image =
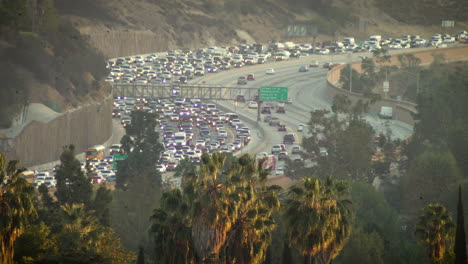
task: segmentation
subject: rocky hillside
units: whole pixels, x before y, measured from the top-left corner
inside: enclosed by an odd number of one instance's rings
[[[108,57],[124,56],[134,54],[186,47],[192,48],[213,45],[226,45],[245,42],[265,42],[286,39],[286,27],[291,24],[316,24],[319,31],[319,39],[341,38],[347,35],[363,38],[375,32],[385,35],[417,34],[427,35],[440,31],[440,19],[452,19],[457,21],[456,26],[464,27],[468,16],[460,16],[460,10],[454,6],[462,6],[462,0],[420,0],[412,1],[412,5],[407,5],[400,0],[396,1],[374,0],[244,0],[83,0],[79,1],[69,0],[56,1],[58,9],[72,21],[84,35],[89,36],[90,42]],[[310,41],[310,37],[292,39],[298,41]],[[418,7],[424,7],[424,11],[418,12]],[[438,11],[429,11],[431,6]]]

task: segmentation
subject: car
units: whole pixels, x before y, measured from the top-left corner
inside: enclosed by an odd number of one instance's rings
[[[302,66],[299,68],[299,72],[308,72],[309,70],[307,66]]]
[[[165,173],[166,171],[166,166],[162,164],[158,164],[157,166],[156,164],[156,169],[161,173]]]
[[[236,100],[238,102],[245,102],[246,100],[244,95],[237,95]]]
[[[247,75],[247,80],[255,80],[255,75],[252,73]]]
[[[248,105],[248,108],[253,109],[258,109],[258,103],[254,101],[250,101]]]
[[[319,62],[317,61],[312,61],[309,65],[310,68],[315,68],[319,67]]]
[[[291,152],[293,154],[300,154],[302,151],[300,146],[293,146]]]
[[[279,161],[284,160],[286,160],[288,157],[288,153],[285,151],[281,151],[278,155],[278,159]]]
[[[280,106],[276,109],[276,113],[284,113],[282,114],[286,113],[286,110],[284,106]]]
[[[285,174],[285,171],[283,167],[277,167],[275,173],[276,176],[281,176]]]
[[[298,133],[299,132],[303,132],[305,125],[303,124],[299,124],[297,128]]]
[[[262,107],[261,113],[264,114],[271,114],[271,108],[268,106],[264,106],[266,107]]]
[[[278,131],[283,131],[281,132],[287,131],[286,126],[281,124],[279,125],[278,126]]]
[[[269,116],[265,116],[264,121],[265,122],[270,122],[270,121],[272,117],[268,115]]]
[[[279,145],[274,145],[273,147],[272,145],[271,152],[272,154],[276,154],[282,151],[282,147]]]
[[[237,84],[240,85],[246,85],[247,83],[247,79],[243,76],[242,76],[238,78]]]
[[[274,75],[275,73],[274,69],[273,68],[269,68],[264,72],[268,75]]]
[[[269,125],[272,126],[278,126],[280,123],[279,119],[277,118],[279,117],[271,117],[270,122],[269,120]]]
[[[283,138],[283,144],[292,144],[296,141],[295,140],[294,134],[290,133],[288,134],[286,134]]]
[[[317,52],[319,53],[317,54],[324,55],[330,54],[330,50],[328,49],[327,49],[323,48],[325,49],[321,49]]]

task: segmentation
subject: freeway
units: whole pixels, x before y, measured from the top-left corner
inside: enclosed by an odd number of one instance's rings
[[[288,131],[294,133],[300,142],[302,135],[295,130],[298,124],[307,123],[310,117],[310,112],[315,109],[331,109],[331,102],[327,94],[326,78],[328,70],[321,68],[310,68],[310,72],[298,72],[298,68],[303,65],[308,65],[311,61],[316,60],[322,63],[330,61],[330,56],[310,56],[309,58],[297,59],[284,62],[259,65],[243,68],[206,76],[198,80],[200,82],[221,84],[224,85],[235,85],[238,77],[253,73],[256,75],[256,80],[248,82],[247,87],[274,86],[285,86],[289,87],[289,97],[292,98],[293,103],[288,105],[286,114],[274,114],[288,127]],[[391,135],[395,138],[404,139],[408,137],[412,134],[413,128],[409,125],[397,120],[384,121],[378,118],[376,113],[370,113],[366,115],[366,119],[378,133],[387,133],[387,129],[391,129]],[[264,133],[261,137],[256,148],[250,148],[248,152],[254,154],[265,151],[269,152],[272,145],[281,143],[284,132],[278,132],[275,127],[271,127],[263,122],[258,122],[259,130]],[[252,121],[256,120],[257,112],[255,109],[249,109],[243,104],[236,106],[231,102],[219,102],[225,107],[249,117]],[[335,56],[334,62],[343,62],[355,60],[357,58],[345,55],[340,57]],[[264,71],[268,68],[275,68],[275,75],[266,75]]]

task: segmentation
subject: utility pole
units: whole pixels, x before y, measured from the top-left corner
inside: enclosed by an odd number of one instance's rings
[[[350,65],[349,80],[349,91],[352,92],[352,63],[348,64]]]
[[[420,72],[418,72],[416,78],[417,76],[417,85],[416,83],[417,87],[416,86],[417,89],[417,94],[419,94],[420,86]]]

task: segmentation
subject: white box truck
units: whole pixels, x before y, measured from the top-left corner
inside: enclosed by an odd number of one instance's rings
[[[379,117],[383,119],[393,119],[393,108],[388,106],[382,106],[379,113]]]

